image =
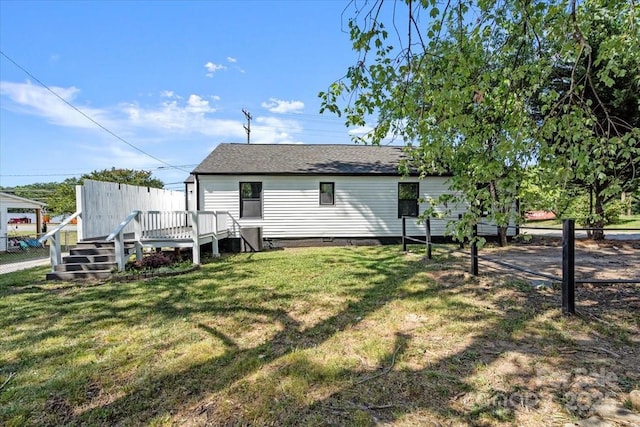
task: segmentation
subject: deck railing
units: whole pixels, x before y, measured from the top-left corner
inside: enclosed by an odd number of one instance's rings
[[[147,240],[168,239],[166,238],[177,239],[192,239],[192,234],[190,216],[190,212],[186,211],[149,211],[147,212],[142,212],[140,216],[140,221],[142,229],[142,239]]]
[[[128,256],[125,251],[125,244],[124,229],[129,223],[134,222],[134,234],[133,239],[136,246],[136,259],[140,259],[142,255],[141,249],[145,244],[175,246],[181,243],[193,247],[193,264],[200,264],[200,244],[206,242],[212,242],[214,255],[218,255],[218,238],[226,237],[229,232],[229,225],[233,220],[227,211],[133,211],[106,239],[107,241],[114,240],[116,248],[116,257],[119,271],[124,270]]]

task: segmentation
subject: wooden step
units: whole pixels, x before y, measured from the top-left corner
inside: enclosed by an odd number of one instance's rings
[[[68,256],[63,257],[62,264],[55,266],[54,271],[47,274],[46,277],[49,280],[76,280],[99,279],[109,278],[113,272],[117,267],[114,242],[107,242],[103,240],[96,240],[94,241],[85,241],[79,242],[74,248],[70,250]],[[135,246],[133,245],[125,245],[125,249],[128,253]]]
[[[77,247],[70,249],[69,254],[72,255],[108,255],[115,254],[115,248],[94,248],[84,247],[80,248]]]
[[[72,255],[66,256],[62,259],[64,264],[69,263],[88,263],[111,262],[116,262],[115,254],[111,254],[93,255]]]
[[[117,262],[97,262],[93,263],[66,263],[55,266],[55,272],[86,271],[107,271],[111,272],[115,268],[117,268]]]

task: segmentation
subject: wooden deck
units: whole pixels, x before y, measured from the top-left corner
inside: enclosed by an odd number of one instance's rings
[[[122,272],[130,255],[127,246],[134,246],[137,260],[142,258],[142,248],[147,247],[158,248],[162,247],[185,248],[193,248],[193,264],[200,264],[200,250],[202,245],[211,244],[214,257],[219,254],[218,242],[222,239],[235,235],[239,229],[238,223],[225,211],[133,211],[117,225],[109,235],[103,239],[98,237],[84,238],[80,242],[86,242],[98,239],[114,243],[118,268]],[[61,263],[61,257],[59,241],[60,230],[72,219],[78,217],[82,220],[82,212],[77,212],[57,228],[44,236],[40,241],[51,240],[50,253],[52,270]]]

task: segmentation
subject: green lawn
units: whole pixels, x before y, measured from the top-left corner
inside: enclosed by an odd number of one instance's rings
[[[639,324],[636,308],[627,304],[607,306],[585,305],[586,316],[569,318],[560,315],[558,291],[532,289],[527,283],[490,276],[472,279],[454,259],[442,254],[428,263],[418,254],[403,254],[397,246],[377,247],[311,248],[236,255],[217,260],[185,275],[124,283],[59,283],[42,281],[48,267],[0,276],[0,426],[35,425],[214,425],[367,426],[382,422],[397,426],[450,425],[538,425],[571,422],[586,415],[566,403],[572,384],[559,384],[549,375],[581,373],[583,378],[594,378],[603,370],[611,376],[606,386],[623,404],[626,394],[640,383],[630,366],[638,366],[637,343]],[[537,400],[518,401],[522,396],[537,396]]]
[[[623,228],[640,229],[640,215],[621,215],[620,220],[616,224],[612,224],[605,226],[605,229],[619,229]],[[542,221],[530,221],[526,222],[526,226],[531,227],[549,227],[561,229],[562,227],[562,220],[544,220]]]

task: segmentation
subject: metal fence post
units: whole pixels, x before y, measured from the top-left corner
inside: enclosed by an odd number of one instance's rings
[[[472,236],[470,248],[471,250],[471,272],[473,276],[478,276],[478,250],[477,245],[478,225],[474,223],[472,230]]]
[[[402,218],[402,249],[405,253],[407,251],[406,238],[405,240],[406,232],[406,218],[404,215]]]
[[[427,218],[425,222],[426,230],[426,234],[427,254],[427,259],[432,259],[432,254],[431,233],[431,225],[430,218]]]
[[[562,310],[564,315],[575,314],[575,219],[565,219],[563,222],[563,234],[562,247],[563,251],[562,272]]]

